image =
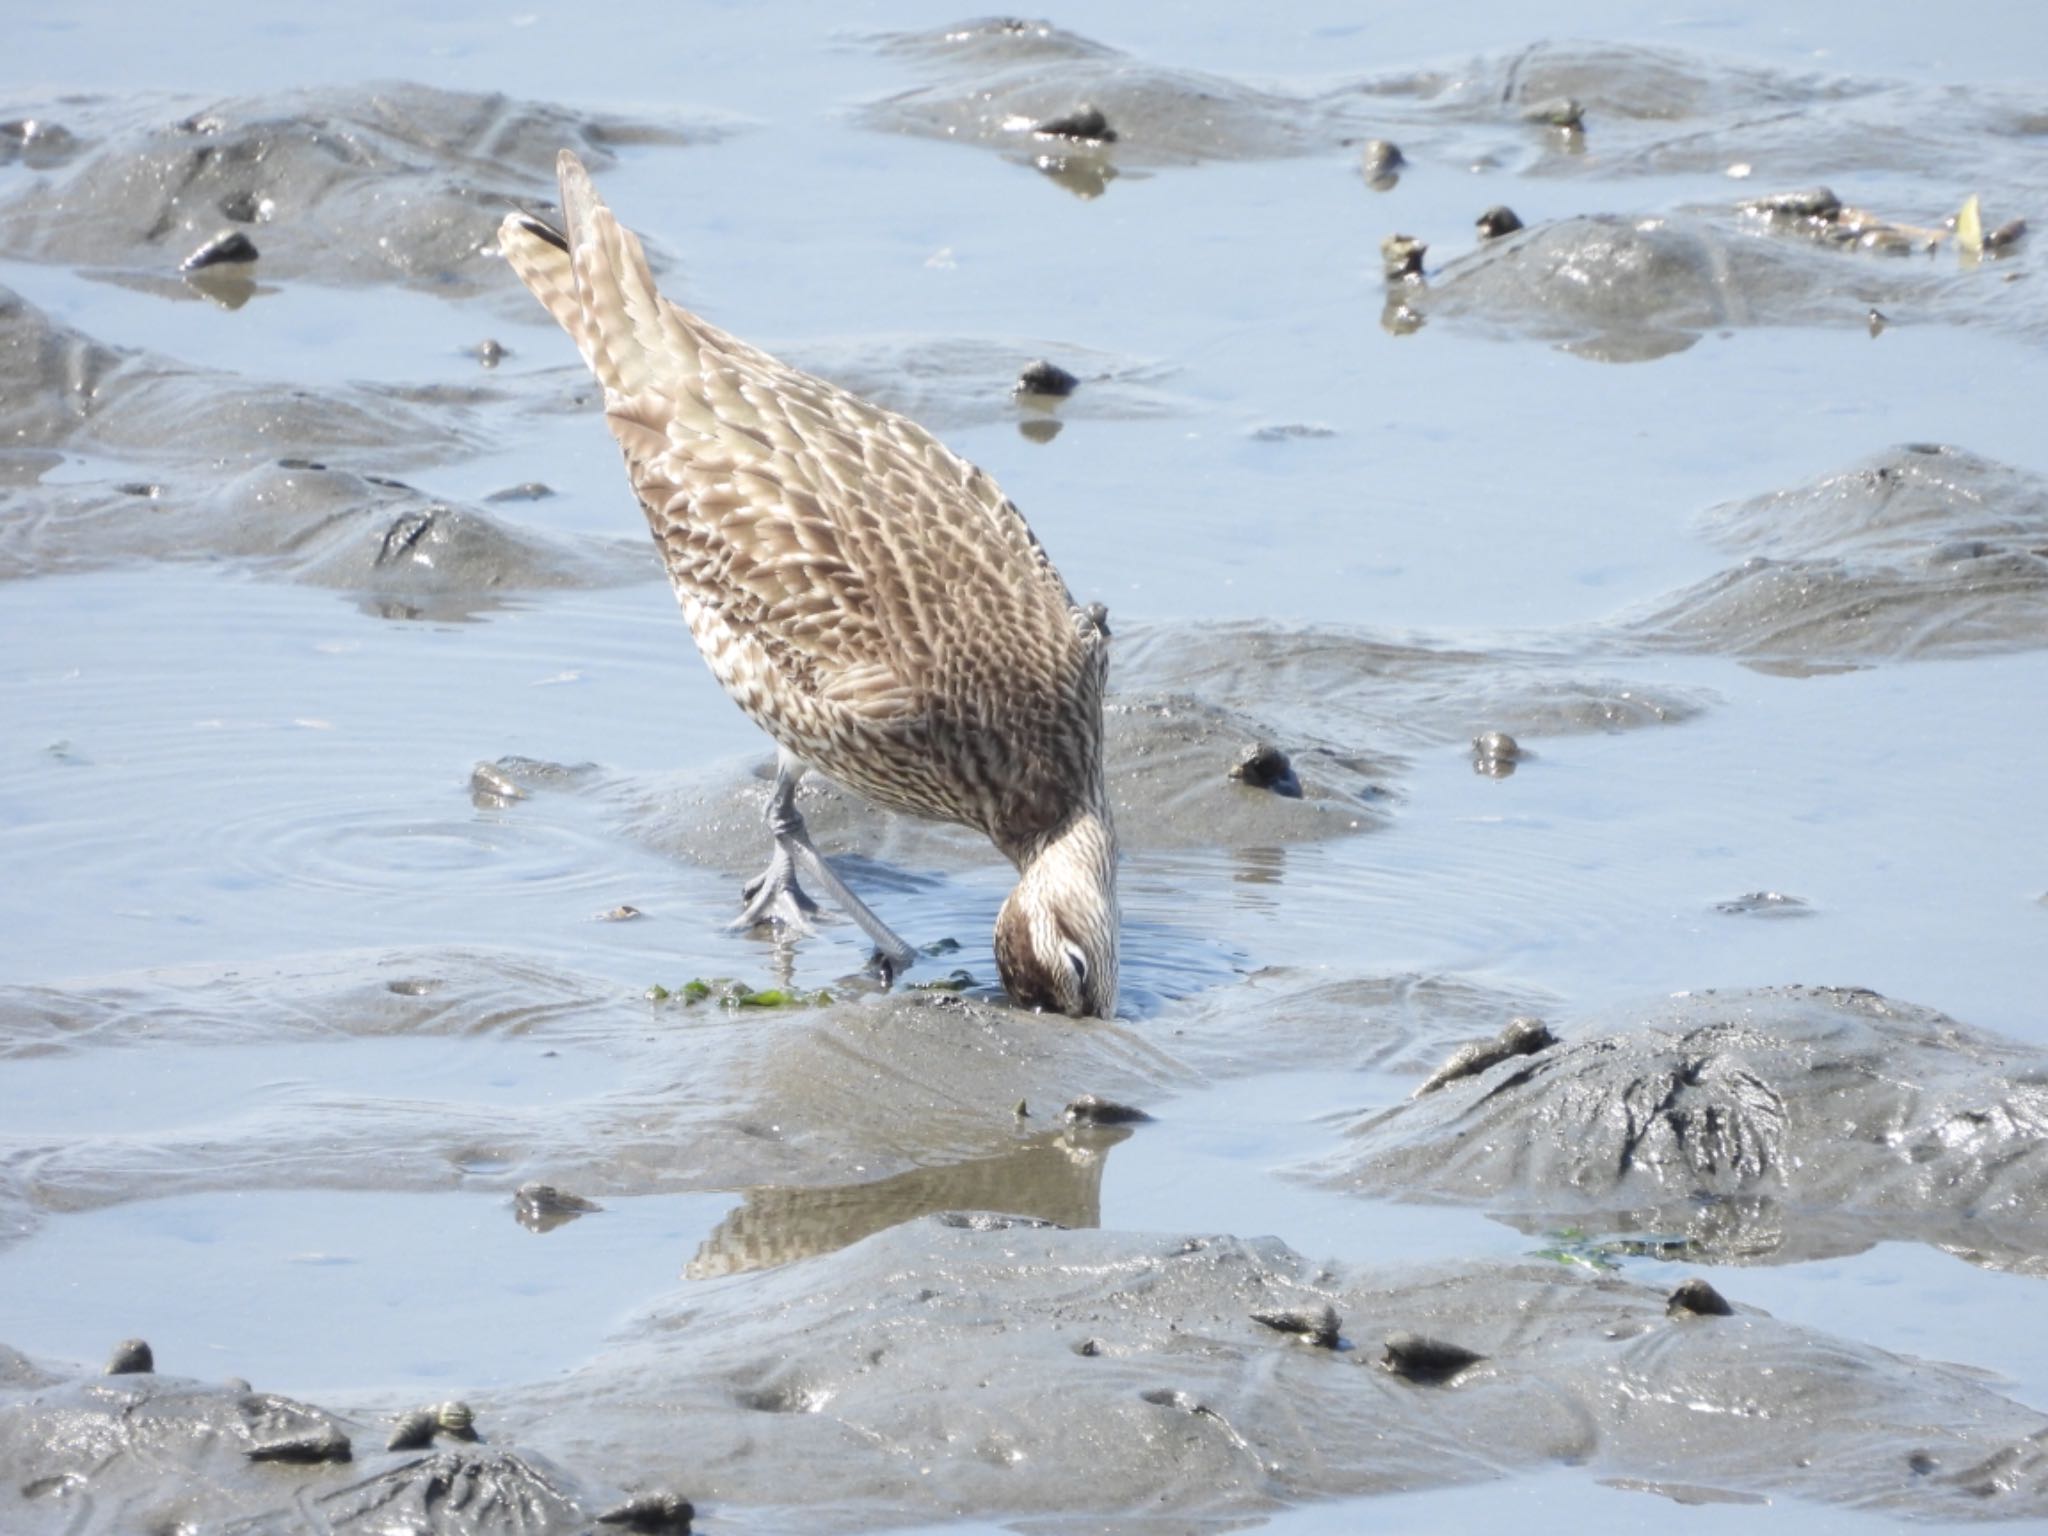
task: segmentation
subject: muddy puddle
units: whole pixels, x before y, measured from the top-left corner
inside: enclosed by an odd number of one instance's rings
[[[2048,1518],[2048,1023],[2048,801],[2048,465],[2039,438],[2045,26],[2019,13],[1949,16],[1939,36],[1842,6],[1669,24],[1596,2],[1553,40],[1516,9],[1182,7],[1145,17],[979,21],[921,2],[811,18],[719,12],[644,28],[478,9],[267,18],[224,0],[154,20],[92,3],[35,20],[0,96],[0,1326],[0,1526],[9,1531],[658,1531],[707,1530],[1583,1530],[1588,1523],[1818,1531]],[[1114,628],[1109,773],[1123,839],[1123,1016],[1084,1026],[1004,1005],[989,930],[1010,882],[989,848],[807,784],[805,814],[850,881],[924,953],[905,987],[878,995],[848,923],[787,944],[724,930],[760,860],[767,751],[699,663],[627,495],[588,378],[491,248],[505,206],[546,207],[561,146],[581,153],[676,295],[738,335],[925,420],[1015,497],[1081,600],[1105,602]],[[1061,401],[1012,391],[1040,358],[1079,380]],[[1976,195],[1989,241],[1969,248],[1945,223]],[[1382,239],[1426,245],[1389,279]]]

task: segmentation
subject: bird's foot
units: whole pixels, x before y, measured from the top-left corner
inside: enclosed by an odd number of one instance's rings
[[[767,869],[742,887],[743,910],[728,926],[730,931],[746,931],[766,923],[776,924],[788,933],[809,933],[814,928],[811,920],[819,911],[818,906],[799,885],[792,862],[779,854]]]

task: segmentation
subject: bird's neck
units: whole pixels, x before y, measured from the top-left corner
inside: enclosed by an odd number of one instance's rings
[[[1019,846],[1012,854],[1020,873],[1020,884],[1048,891],[1059,888],[1090,888],[1104,892],[1114,903],[1117,845],[1113,824],[1107,805],[1079,809],[1052,830]]]

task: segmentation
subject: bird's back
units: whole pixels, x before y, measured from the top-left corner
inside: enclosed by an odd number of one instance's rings
[[[658,296],[638,241],[598,199],[578,161],[561,156],[564,232],[517,214],[504,221],[500,242],[514,269],[570,334],[604,388],[606,414],[696,640],[715,676],[752,719],[805,761],[893,809],[979,826],[1013,855],[1100,791],[1101,699],[1106,670],[1106,630],[1079,609],[1017,510],[989,478],[917,426],[741,342]]]

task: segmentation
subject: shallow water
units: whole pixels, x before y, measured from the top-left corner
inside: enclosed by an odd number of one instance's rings
[[[1384,329],[1377,241],[1397,228],[1463,252],[1480,207],[1507,200],[1525,219],[1725,206],[1763,181],[1602,165],[1561,162],[1527,126],[1435,119],[1389,96],[1386,132],[1428,149],[1391,192],[1367,190],[1351,149],[1133,170],[1086,200],[984,149],[858,128],[855,109],[927,78],[866,39],[961,19],[937,4],[697,9],[660,37],[538,11],[375,5],[313,16],[205,0],[157,18],[85,3],[25,23],[0,115],[92,119],[77,93],[176,92],[176,115],[217,97],[406,76],[730,135],[688,147],[624,146],[600,185],[663,258],[670,290],[735,333],[913,406],[1019,501],[1080,599],[1105,599],[1121,632],[1171,636],[1236,618],[1559,658],[1562,671],[1705,700],[1693,717],[1637,730],[1523,735],[1534,756],[1506,780],[1475,774],[1462,737],[1494,721],[1340,731],[1314,696],[1272,699],[1280,723],[1404,757],[1386,830],[1274,848],[1130,850],[1124,876],[1130,1028],[1171,1051],[1178,1008],[1266,967],[1456,977],[1579,1012],[1679,991],[1792,982],[1863,985],[2045,1047],[2048,647],[1818,674],[1627,645],[1617,625],[1733,562],[1700,528],[1706,508],[1811,480],[1900,442],[1945,442],[2040,472],[2039,343],[2019,330],[1902,312],[1875,338],[1861,324],[1720,327],[1655,362],[1611,365],[1440,318],[1405,336]],[[666,858],[623,831],[607,802],[564,790],[494,807],[471,797],[471,768],[508,756],[716,786],[766,754],[696,659],[660,574],[599,589],[489,593],[463,621],[395,618],[389,602],[290,583],[205,549],[0,584],[0,982],[65,990],[113,978],[134,1006],[93,1031],[9,1045],[0,1076],[0,1167],[37,1209],[0,1208],[0,1342],[85,1365],[139,1332],[169,1369],[361,1403],[515,1386],[574,1368],[679,1284],[697,1247],[745,1197],[734,1181],[605,1163],[604,1212],[537,1235],[511,1220],[510,1188],[552,1173],[488,1127],[550,1125],[630,1095],[653,1052],[683,1080],[698,1016],[621,1007],[649,983],[773,973],[774,946],[723,932],[740,872]],[[520,293],[450,299],[417,287],[280,282],[237,309],[7,253],[0,282],[65,325],[195,367],[306,386],[487,392],[452,408],[481,449],[404,471],[425,494],[470,503],[531,480],[559,494],[492,507],[512,525],[575,537],[637,536],[637,520],[566,343]],[[1480,1210],[1359,1200],[1297,1177],[1358,1113],[1400,1101],[1413,1075],[1313,1060],[1161,1090],[1152,1124],[1100,1155],[1100,1224],[1125,1231],[1273,1233],[1313,1259],[1512,1258],[1545,1245]],[[1888,1350],[1973,1368],[2011,1398],[2048,1412],[2048,1352],[2034,1345],[2039,1280],[1888,1242],[1848,1259],[1717,1273],[1732,1299]],[[1722,8],[1676,18],[1600,2],[1573,11],[1575,34],[1856,79],[2041,88],[2048,21],[2001,6],[1943,16],[1938,34],[1862,7]],[[1509,56],[1532,41],[1519,8],[1406,4],[1257,15],[1219,4],[1069,22],[1146,60],[1299,89]],[[494,949],[589,980],[592,1012],[417,1035],[311,1024],[261,978],[300,957],[462,949]],[[1570,1528],[1617,1516],[1712,1532],[1765,1520],[1854,1532],[1878,1518],[1835,1509],[1674,1504],[1559,1471],[1472,1487],[1285,1510],[1271,1530]],[[189,1169],[182,1150],[264,1125],[307,1154],[367,1123],[400,1135],[438,1114],[475,1127],[476,1153],[362,1188]],[[1858,204],[1927,221],[1977,191],[2041,225],[2038,137],[2006,136],[1927,168],[1812,167]],[[863,865],[888,919],[988,987],[999,869],[940,875]],[[1095,360],[1049,441],[1029,437],[1001,372],[1042,354]],[[248,968],[248,1036],[195,1026],[178,999]],[[151,457],[85,445],[40,476],[54,486],[151,476]],[[842,924],[797,947],[793,981],[836,986],[863,954]],[[1716,910],[1758,890],[1799,896],[1811,915],[1784,922]],[[1627,1277],[1664,1286],[1697,1269],[1624,1258]],[[2029,247],[1983,281],[2042,281]],[[509,354],[489,371],[465,350],[490,336]],[[0,201],[38,173],[0,161]]]

